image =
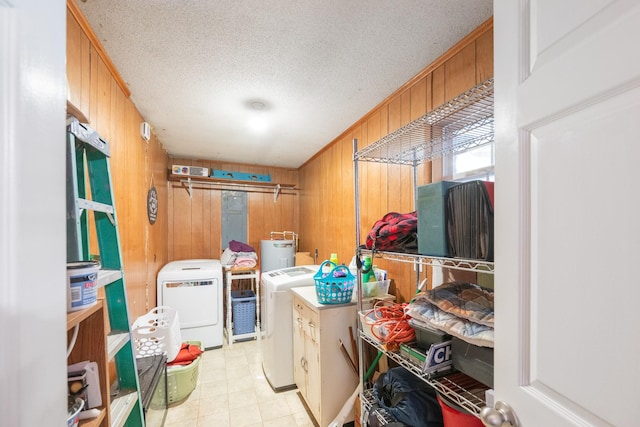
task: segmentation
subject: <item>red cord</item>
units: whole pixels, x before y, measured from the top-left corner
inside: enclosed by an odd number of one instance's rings
[[[372,334],[378,341],[388,345],[396,346],[402,343],[413,341],[415,338],[415,332],[412,326],[408,322],[409,316],[405,314],[405,309],[407,303],[388,305],[384,305],[384,301],[378,301],[370,311],[366,313],[367,317],[370,313],[374,313],[375,321],[372,323],[367,322],[371,327]],[[379,336],[376,332],[374,326],[378,326],[388,333],[384,336]]]

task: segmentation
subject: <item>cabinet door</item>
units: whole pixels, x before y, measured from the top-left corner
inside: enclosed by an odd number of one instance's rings
[[[292,344],[293,346],[293,365],[294,381],[298,388],[302,396],[306,396],[306,386],[305,357],[304,352],[305,342],[302,316],[296,308],[299,303],[297,300],[294,300],[294,309],[292,310],[293,322],[292,324],[293,328],[292,332],[293,336]]]
[[[307,365],[307,388],[306,392],[308,404],[316,420],[321,420],[321,386],[322,380],[320,366],[320,347],[319,343],[320,339],[320,325],[315,323],[315,318],[306,318],[309,333],[305,335],[305,354]]]

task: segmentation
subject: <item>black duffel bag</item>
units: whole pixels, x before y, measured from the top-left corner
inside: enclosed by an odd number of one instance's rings
[[[436,397],[436,391],[429,385],[404,368],[397,366],[380,375],[373,387],[373,394],[378,405],[383,408],[397,420],[409,426],[416,427],[443,427],[442,411]]]

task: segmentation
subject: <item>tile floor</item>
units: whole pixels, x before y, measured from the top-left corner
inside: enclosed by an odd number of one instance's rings
[[[199,378],[195,389],[185,400],[170,405],[165,422],[164,427],[314,427],[314,424],[301,401],[296,389],[290,391],[274,393],[264,376],[261,365],[260,348],[256,340],[233,343],[232,348],[228,348],[226,341],[222,348],[204,351],[200,365]]]

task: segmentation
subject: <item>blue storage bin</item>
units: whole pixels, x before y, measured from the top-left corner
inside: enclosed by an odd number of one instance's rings
[[[236,335],[246,334],[255,332],[256,302],[256,297],[254,292],[250,290],[241,290],[239,291],[231,291],[233,322],[233,334]]]

